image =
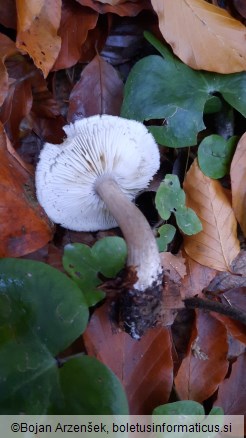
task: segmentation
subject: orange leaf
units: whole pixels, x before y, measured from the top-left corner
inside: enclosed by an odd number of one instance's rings
[[[182,299],[193,297],[196,295],[201,295],[203,298],[202,290],[206,288],[210,283],[216,275],[217,271],[202,265],[194,260],[192,260],[187,254],[186,256],[187,275],[182,279],[182,284],[180,290],[180,292]]]
[[[159,25],[161,32],[165,39],[171,46],[175,54],[185,63],[195,69],[200,69],[222,73],[232,73],[242,71],[246,69],[246,47],[245,43],[246,35],[246,28],[241,22],[235,19],[225,10],[221,8],[210,4],[206,1],[202,0],[151,0],[153,7],[159,18]]]
[[[98,17],[98,13],[92,10],[82,6],[75,2],[74,3],[70,1],[63,1],[62,8],[61,22],[59,31],[59,35],[61,38],[61,49],[57,59],[52,69],[53,70],[58,70],[70,67],[77,63],[81,56],[81,49],[83,44],[86,40],[89,30],[94,29],[97,23]]]
[[[203,174],[200,169],[196,159],[187,174],[183,186],[186,193],[187,206],[193,209],[197,214],[202,223],[203,229],[199,234],[184,237],[184,247],[187,254],[193,259],[201,264],[220,271],[230,271],[230,264],[240,251],[239,242],[237,238],[237,223],[231,206],[227,196],[226,196],[220,183],[216,180],[211,179]]]
[[[18,257],[32,252],[45,245],[52,237],[52,225],[35,199],[33,181],[29,174],[20,164],[13,155],[8,152],[7,147],[7,138],[3,129],[2,125],[0,125],[0,209],[1,213],[0,232],[1,237],[0,244],[0,257]]]
[[[6,36],[2,34],[0,34],[0,106],[3,103],[7,95],[9,86],[8,79],[8,74],[4,64],[5,60],[5,59],[14,54],[18,52],[17,51],[15,44],[11,39]]]
[[[18,28],[16,46],[21,50],[28,54],[33,59],[36,66],[41,69],[45,77],[47,76],[53,65],[60,51],[61,43],[60,37],[56,34],[59,27],[61,15],[61,0],[16,0],[18,23]]]
[[[234,212],[239,223],[245,236],[246,236],[246,216],[245,212],[246,208],[246,183],[245,185],[246,177],[246,132],[241,138],[237,146],[231,165],[231,169],[230,174],[231,178],[232,198],[232,203]]]
[[[74,87],[70,95],[68,115],[67,117],[68,121],[73,121],[78,118],[88,117],[97,114],[104,114],[119,115],[122,103],[123,95],[123,83],[115,69],[98,55],[96,55],[94,59],[84,68],[80,79]]]
[[[225,328],[222,324],[207,313],[202,311],[197,312],[196,324],[193,328],[188,354],[182,362],[175,379],[175,385],[177,393],[182,400],[186,399],[201,402],[210,397],[216,390],[219,384],[225,377],[228,368],[227,353],[228,349],[227,340],[227,332]]]
[[[114,330],[110,322],[109,309],[107,305],[104,305],[96,310],[92,317],[88,327],[83,336],[88,354],[94,356],[108,366],[118,377],[122,382],[127,394],[131,414],[151,414],[153,408],[168,401],[171,392],[173,380],[173,365],[171,353],[171,341],[168,329],[162,328],[158,328],[150,329],[145,336],[138,341],[131,338],[128,334]]]

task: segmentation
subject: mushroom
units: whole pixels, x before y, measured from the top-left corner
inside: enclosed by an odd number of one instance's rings
[[[125,329],[133,338],[137,339],[141,337],[148,327],[153,326],[156,322],[162,294],[162,285],[163,273],[159,253],[153,233],[146,219],[132,201],[140,191],[146,187],[158,169],[160,164],[159,151],[154,139],[143,124],[132,120],[127,120],[116,116],[102,115],[82,119],[63,127],[67,137],[62,145],[45,144],[41,152],[36,172],[36,184],[38,201],[52,220],[66,228],[77,231],[96,231],[119,226],[126,241],[128,252],[127,263],[128,273],[134,271],[136,280],[129,289],[120,295],[120,318]]]

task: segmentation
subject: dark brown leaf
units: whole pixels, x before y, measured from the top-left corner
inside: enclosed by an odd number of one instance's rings
[[[123,95],[123,83],[115,69],[98,55],[96,55],[94,59],[84,68],[80,79],[74,87],[70,95],[68,115],[68,121],[73,121],[77,119],[91,116],[97,114],[104,114],[119,115],[122,103]]]
[[[10,28],[16,29],[17,22],[16,9],[16,1],[14,0],[6,0],[0,2],[0,23],[5,26],[5,27]]]
[[[139,0],[122,2],[122,3],[114,5],[109,4],[109,2],[101,3],[99,1],[89,0],[76,0],[82,5],[87,6],[95,10],[101,14],[109,13],[113,13],[122,16],[131,16],[133,17],[139,14],[142,10],[147,9],[152,9],[150,2],[147,0]]]
[[[28,115],[31,109],[32,103],[32,96],[31,79],[36,69],[35,67],[28,62],[26,58],[18,54],[19,55],[12,56],[7,60],[6,65],[10,79],[10,81],[8,93],[0,111],[0,119],[4,125],[6,132],[14,147],[18,147],[20,139],[20,124],[24,117]]]
[[[77,2],[69,0],[64,0],[62,6],[62,11],[60,27],[58,33],[61,38],[61,48],[57,59],[52,69],[53,70],[58,70],[71,67],[79,61],[81,57],[81,52],[83,44],[87,40],[88,31],[95,28],[98,18],[98,13],[86,7],[81,6]]]
[[[124,385],[127,395],[130,407],[131,414],[151,414],[153,408],[168,401],[172,387],[173,377],[173,366],[171,354],[171,341],[168,329],[162,328],[158,328],[150,329],[144,337],[139,341],[134,340],[127,334],[119,331],[111,325],[109,317],[109,310],[107,305],[103,305],[102,307],[96,310],[84,335],[84,339],[87,350],[90,355],[94,356],[108,366],[118,377]]]
[[[232,364],[232,370],[230,376],[222,382],[219,386],[218,396],[214,405],[222,407],[226,415],[246,415],[246,372],[245,374],[246,366],[246,352],[238,357],[235,363]]]
[[[223,324],[218,321],[204,311],[196,311],[197,318],[193,328],[190,342],[189,351],[187,357],[183,360],[175,379],[175,384],[178,395],[183,400],[187,399],[202,402],[211,396],[216,390],[221,381],[224,379],[228,368],[227,354],[228,350],[227,337],[227,331]]]
[[[47,141],[53,143],[58,144],[62,142],[65,136],[65,134],[62,128],[66,123],[65,119],[61,116],[60,111],[58,104],[53,95],[48,89],[47,84],[45,80],[40,72],[36,72],[35,76],[32,79],[33,103],[29,119],[30,124],[33,130],[43,141]]]
[[[8,79],[8,74],[5,65],[5,60],[12,55],[16,54],[17,50],[15,44],[11,39],[6,36],[2,34],[0,34],[0,106],[3,103],[7,95],[9,86]]]

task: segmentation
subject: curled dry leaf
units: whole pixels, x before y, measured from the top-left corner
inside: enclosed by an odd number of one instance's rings
[[[0,106],[3,103],[7,95],[9,87],[8,76],[7,70],[4,63],[5,63],[6,58],[10,57],[10,56],[15,54],[17,51],[15,44],[11,39],[6,36],[2,34],[0,34]]]
[[[36,66],[41,69],[45,77],[47,76],[53,65],[59,53],[61,45],[61,40],[57,33],[60,24],[61,12],[61,0],[17,0],[16,2],[18,22],[18,26],[16,46],[21,50],[29,55],[33,60]]]
[[[92,0],[76,0],[82,5],[87,6],[92,9],[93,9],[101,14],[109,13],[113,13],[122,16],[135,16],[139,14],[142,10],[146,9],[150,9],[151,7],[149,0],[121,1],[116,0],[111,1],[103,2]]]
[[[0,208],[1,212],[0,233],[1,237],[0,246],[0,257],[18,257],[32,252],[45,245],[52,237],[53,232],[52,225],[35,199],[35,193],[32,179],[25,169],[21,166],[20,162],[16,160],[16,156],[9,153],[7,147],[7,138],[2,125],[0,127]]]
[[[169,277],[172,281],[177,282],[178,282],[185,277],[187,272],[186,271],[185,258],[183,258],[181,253],[174,255],[172,253],[168,252],[164,252],[160,254],[161,260],[162,265],[165,270],[165,271],[169,271]]]
[[[65,0],[62,4],[61,22],[58,34],[61,38],[61,49],[53,67],[52,70],[58,70],[68,68],[72,66],[78,62],[81,56],[81,49],[83,44],[86,40],[89,30],[94,29],[97,23],[98,17],[98,13],[92,10],[82,6],[75,2],[71,2],[70,0]]]
[[[105,304],[95,311],[83,336],[86,348],[89,355],[94,356],[110,368],[118,377],[121,381],[126,391],[130,408],[130,413],[134,415],[141,414],[150,414],[154,407],[167,402],[170,396],[173,380],[173,376],[172,345],[169,330],[165,328],[158,328],[150,329],[142,339],[137,342],[124,332],[117,332],[110,322],[109,307]]]
[[[242,17],[246,18],[246,5],[245,0],[233,0],[234,7],[235,7],[237,11],[241,14]]]
[[[97,114],[104,114],[119,115],[123,98],[123,83],[115,69],[98,55],[95,56],[95,57],[84,69],[79,80],[74,87],[70,95],[68,115],[67,117],[68,121],[74,121],[79,118],[88,117]]]
[[[180,292],[182,299],[194,297],[199,295],[203,297],[202,293],[203,289],[207,287],[216,275],[217,271],[206,266],[202,265],[191,258],[186,254],[185,260],[186,262],[187,275],[183,278],[180,290]]]
[[[223,304],[232,306],[233,308],[246,312],[246,287],[240,287],[238,288],[234,288],[226,291],[222,294],[219,294],[219,298]],[[226,316],[219,314],[215,313],[214,316],[222,322],[223,322],[227,329],[230,334],[239,341],[246,344],[246,326],[243,324]]]
[[[231,206],[227,196],[226,196],[220,183],[216,180],[211,179],[203,174],[200,169],[196,159],[187,174],[183,186],[186,193],[186,205],[194,210],[202,223],[203,229],[200,233],[192,236],[184,236],[184,247],[187,254],[193,259],[201,264],[220,271],[231,271],[230,265],[240,251],[239,242],[237,238],[237,223]]]
[[[0,110],[0,119],[4,126],[6,132],[14,147],[18,147],[20,144],[20,124],[24,117],[28,115],[31,109],[32,103],[32,93],[31,78],[36,67],[30,64],[25,57],[19,55],[12,56],[7,60],[6,65],[10,79],[8,93]]]
[[[231,177],[232,199],[232,204],[234,212],[244,234],[246,237],[246,216],[245,212],[246,208],[246,183],[245,185],[246,177],[246,132],[241,138],[237,146],[231,165],[230,175]]]
[[[0,23],[4,25],[5,27],[13,29],[16,29],[17,22],[16,9],[16,4],[15,0],[6,0],[1,2],[0,3]]]
[[[176,390],[181,400],[192,400],[202,402],[211,396],[216,390],[220,382],[224,379],[228,369],[227,353],[228,349],[227,338],[227,332],[224,325],[205,312],[201,311],[196,311],[196,322],[194,325],[189,346],[189,350],[178,371],[175,381]]]
[[[215,405],[223,408],[224,414],[229,415],[246,415],[246,381],[245,377],[246,361],[246,352],[238,357],[235,363],[232,364],[232,370],[230,376],[221,383],[219,387],[218,396]]]
[[[241,22],[235,19],[225,10],[219,7],[213,5],[203,0],[151,0],[153,7],[159,18],[159,25],[161,32],[165,39],[171,46],[175,54],[185,63],[195,69],[199,69],[223,73],[232,73],[242,71],[246,69],[246,47],[245,43],[246,35],[246,28]]]

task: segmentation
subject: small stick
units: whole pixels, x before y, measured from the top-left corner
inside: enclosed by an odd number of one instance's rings
[[[192,298],[188,298],[184,300],[184,305],[185,303],[186,308],[193,309],[198,308],[211,311],[216,312],[220,314],[225,315],[245,325],[246,325],[246,313],[243,311],[234,307],[233,307],[220,303],[203,299],[198,297],[194,297]]]

